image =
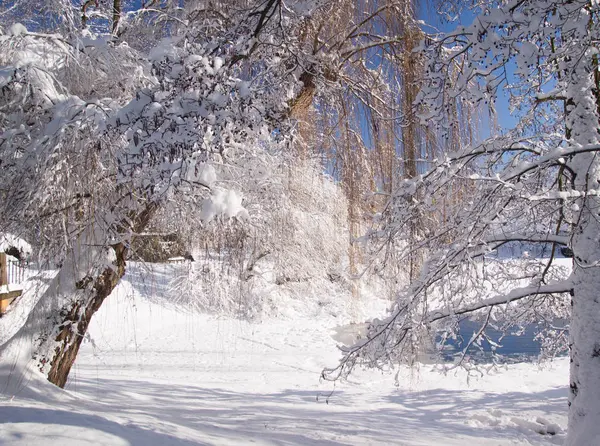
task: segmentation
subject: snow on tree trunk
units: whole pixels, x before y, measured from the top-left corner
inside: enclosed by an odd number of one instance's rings
[[[576,175],[576,190],[585,192],[586,196],[579,201],[580,213],[573,237],[574,265],[573,275],[574,291],[570,329],[571,351],[568,438],[567,445],[600,444],[600,243],[600,199],[595,192],[600,182],[600,160],[597,153],[583,153],[575,156],[570,165]],[[574,69],[567,93],[567,125],[574,143],[584,146],[598,144],[598,117],[591,66],[581,63]]]
[[[48,359],[50,368],[47,374],[48,380],[59,387],[65,387],[71,368],[74,363],[92,317],[111,293],[125,273],[125,265],[126,249],[121,243],[114,247],[116,258],[114,265],[108,266],[95,277],[87,276],[76,283],[76,288],[82,290],[77,299],[60,312],[60,318],[59,333],[54,340],[57,344],[53,352],[49,352],[51,357],[44,357],[39,359],[40,367],[44,368]]]
[[[600,444],[600,362],[600,286],[600,266],[593,264],[599,260],[598,237],[600,233],[600,224],[597,219],[597,210],[593,213],[587,211],[588,217],[580,234],[575,237],[575,252],[577,256],[574,268],[574,294],[570,329],[571,343],[571,351],[568,438],[567,445]],[[600,206],[600,200],[594,200],[596,209]],[[600,169],[596,166],[596,178],[600,173]]]

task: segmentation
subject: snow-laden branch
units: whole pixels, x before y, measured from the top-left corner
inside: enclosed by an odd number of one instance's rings
[[[532,285],[513,289],[507,293],[500,294],[455,308],[432,310],[416,318],[412,316],[408,305],[401,306],[389,317],[381,321],[375,320],[369,328],[369,335],[350,347],[339,347],[344,353],[344,358],[338,367],[330,369],[325,369],[322,374],[323,379],[330,380],[336,380],[348,374],[355,365],[359,363],[373,364],[388,360],[387,343],[394,339],[394,346],[399,348],[400,344],[410,337],[410,332],[456,316],[472,314],[484,309],[505,305],[528,298],[541,295],[552,295],[572,292],[573,282],[569,279],[542,285]]]
[[[560,147],[546,154],[531,162],[524,162],[515,168],[504,173],[501,177],[503,181],[510,181],[518,178],[531,171],[546,167],[550,164],[563,164],[565,159],[580,154],[600,152],[600,144],[588,144],[590,145]]]
[[[549,242],[566,245],[569,241],[569,237],[555,234],[536,234],[514,233],[506,233],[504,234],[494,234],[484,239],[483,243],[488,244],[492,244],[500,242],[505,243],[518,241],[522,242],[543,243],[547,243]]]
[[[452,310],[434,311],[425,316],[423,322],[428,323],[432,323],[454,315],[462,315],[472,313],[482,309],[499,305],[503,305],[529,297],[538,295],[567,293],[571,292],[573,288],[573,282],[568,278],[567,280],[559,281],[543,285],[535,285],[513,289],[509,293],[501,294],[467,305]]]

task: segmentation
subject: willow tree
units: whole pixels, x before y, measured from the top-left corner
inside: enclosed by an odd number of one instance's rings
[[[414,103],[420,90],[419,74],[424,68],[422,56],[414,50],[424,37],[422,26],[416,18],[420,4],[411,0],[387,0],[365,1],[338,0],[328,3],[328,7],[305,23],[300,37],[312,48],[313,55],[320,63],[309,67],[300,79],[306,87],[305,91],[312,99],[304,98],[302,114],[299,118],[300,135],[311,149],[324,157],[326,166],[340,182],[347,195],[350,232],[349,254],[352,274],[358,274],[361,264],[373,263],[376,270],[395,269],[387,274],[391,281],[402,275],[407,279],[415,279],[423,252],[415,252],[403,266],[393,261],[380,261],[381,245],[369,247],[368,258],[360,259],[363,249],[356,242],[366,231],[374,216],[381,212],[396,183],[403,178],[413,178],[426,170],[434,156],[458,144],[467,134],[458,128],[442,141],[439,132],[422,125],[416,115]],[[417,243],[420,237],[420,225],[414,223],[410,243]],[[460,103],[455,103],[454,113],[461,116],[463,111]],[[397,254],[398,250],[386,249],[383,257]]]

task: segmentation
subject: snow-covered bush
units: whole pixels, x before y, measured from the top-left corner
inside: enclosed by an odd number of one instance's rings
[[[322,289],[335,288],[337,295],[350,296],[347,266],[349,239],[346,220],[347,201],[339,187],[328,177],[322,173],[318,162],[310,161],[291,164],[283,161],[281,156],[257,157],[246,178],[242,178],[239,185],[244,192],[244,204],[249,216],[242,219],[206,222],[204,227],[188,235],[194,260],[173,282],[173,301],[194,309],[251,318],[284,313],[290,299],[310,301],[317,305],[315,294],[322,296]]]

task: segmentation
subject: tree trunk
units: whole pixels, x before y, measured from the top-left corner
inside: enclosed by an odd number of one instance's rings
[[[105,268],[96,278],[87,276],[76,284],[77,288],[83,290],[82,296],[60,312],[62,319],[59,326],[59,333],[55,340],[59,345],[55,348],[53,356],[49,363],[50,369],[47,375],[47,379],[54,384],[62,388],[66,384],[71,368],[74,363],[92,317],[111,293],[125,273],[127,248],[121,243],[114,247],[116,258],[113,266]],[[43,357],[41,366],[45,365],[46,357]]]
[[[111,30],[112,34],[116,36],[118,33],[118,29],[120,21],[121,15],[121,0],[113,0],[112,17],[112,26]]]
[[[574,281],[570,330],[570,343],[571,351],[568,435],[567,444],[572,446],[600,444],[600,217],[600,198],[595,194],[590,194],[577,201],[581,213],[574,229],[573,240],[574,263],[572,276]],[[593,86],[592,67],[581,60],[574,69],[567,93],[568,106],[567,125],[572,143],[583,145],[598,144],[599,140],[598,133],[599,124],[597,108],[598,99]],[[575,185],[578,192],[597,190],[600,179],[600,161],[596,153],[585,153],[574,156],[569,165],[576,174]]]
[[[34,370],[42,372],[49,381],[60,387],[64,386],[93,316],[117,285],[125,272],[127,252],[127,243],[120,243],[110,246],[105,244],[106,234],[97,231],[91,224],[90,228],[73,241],[71,249],[58,273],[33,307],[24,325],[6,339],[7,333],[0,330],[0,384],[0,392],[13,395],[20,391],[26,383],[30,381]],[[136,215],[132,215],[126,221],[132,225],[123,224],[121,228],[129,228],[132,234],[137,234],[143,231],[159,206],[156,202],[150,202]]]
[[[595,247],[594,261],[598,263],[598,237],[600,233],[600,223],[593,217],[578,237],[574,251],[576,258],[574,262],[574,294],[572,304],[572,318],[570,328],[571,351],[568,441],[568,445],[600,444],[600,280],[600,266],[587,263],[593,258],[584,251],[591,251],[590,247]],[[600,200],[594,200],[599,206]]]

